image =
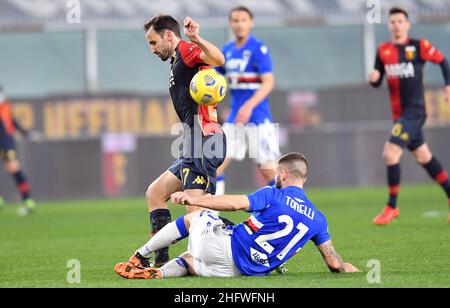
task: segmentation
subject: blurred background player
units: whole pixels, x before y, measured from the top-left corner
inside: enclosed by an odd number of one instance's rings
[[[306,158],[301,153],[289,153],[280,158],[276,174],[276,187],[265,187],[249,195],[234,195],[192,197],[183,192],[177,192],[171,196],[172,202],[191,206],[207,208],[217,211],[243,211],[253,213],[251,217],[237,226],[226,226],[219,216],[208,210],[197,211],[181,217],[166,227],[146,244],[137,251],[147,256],[156,249],[170,245],[182,238],[189,236],[189,247],[188,251],[159,269],[142,269],[135,266],[137,260],[131,258],[129,262],[120,263],[115,266],[115,271],[124,278],[137,279],[167,278],[185,276],[189,274],[210,277],[263,276],[272,272],[275,268],[295,255],[310,240],[316,245],[330,271],[340,273],[359,272],[358,268],[349,263],[345,263],[336,251],[332,243],[326,218],[308,199],[304,190],[308,169]]]
[[[226,160],[218,170],[218,179],[216,195],[225,194],[225,182],[224,173],[232,159],[240,160],[244,159],[247,149],[253,146],[251,140],[257,138],[257,157],[253,157],[259,166],[263,176],[269,185],[273,185],[276,163],[279,157],[279,146],[275,128],[272,123],[272,117],[267,97],[274,89],[275,81],[272,69],[272,61],[268,48],[250,33],[254,25],[253,14],[249,9],[242,5],[231,10],[229,14],[229,25],[235,35],[235,39],[224,46],[223,50],[226,60],[224,67],[217,68],[221,73],[226,75],[231,95],[231,111],[223,127],[227,138],[228,151]],[[247,125],[244,134],[242,125]],[[246,135],[249,141],[246,142]],[[237,126],[234,124],[242,124]],[[247,124],[255,124],[250,126]]]
[[[207,193],[214,194],[216,185],[216,170],[222,163],[226,154],[225,137],[217,121],[217,111],[215,106],[201,106],[194,102],[189,93],[189,85],[192,78],[202,66],[220,66],[224,64],[224,57],[219,48],[199,36],[200,25],[189,17],[184,18],[184,32],[191,42],[187,42],[181,39],[180,26],[174,18],[168,15],[158,15],[145,24],[146,38],[152,53],[156,55],[163,61],[168,60],[172,63],[169,87],[173,104],[180,121],[185,125],[183,151],[173,165],[149,186],[146,196],[150,215],[150,222],[153,236],[155,234],[171,221],[171,215],[166,203],[172,193],[181,190],[193,196],[203,195]],[[164,248],[155,252],[155,266],[161,266],[169,260],[168,249]],[[196,149],[197,144],[202,146],[206,142],[212,142],[220,153],[204,153],[202,149]],[[137,255],[142,261],[144,265],[148,265],[148,260]],[[202,138],[198,143],[196,138]],[[194,133],[199,132],[200,137]],[[196,210],[191,208],[187,211]]]
[[[428,60],[440,65],[446,85],[445,89],[447,102],[450,103],[450,72],[449,63],[439,50],[434,47],[425,39],[416,40],[409,37],[410,24],[408,12],[401,8],[395,7],[390,10],[389,17],[389,30],[392,35],[392,40],[379,46],[376,59],[375,70],[370,73],[369,80],[374,87],[380,87],[385,74],[389,87],[394,124],[390,139],[385,145],[383,155],[387,168],[389,192],[389,199],[387,205],[379,215],[374,218],[373,223],[377,225],[386,225],[400,214],[397,205],[397,198],[400,188],[400,161],[405,147],[411,152],[416,160],[445,191],[448,198],[448,203],[450,207],[450,184],[447,172],[443,168],[440,162],[433,155],[425,141],[422,128],[426,119],[423,76],[424,65]],[[450,223],[450,213],[447,219]]]
[[[23,205],[18,211],[18,214],[22,216],[32,213],[35,209],[35,203],[30,194],[30,186],[18,160],[16,146],[14,138],[14,134],[17,129],[23,136],[28,136],[29,132],[22,127],[16,120],[13,115],[13,111],[12,104],[8,101],[2,88],[0,86],[0,158],[3,159],[5,169],[14,179],[17,189],[21,195],[22,199]],[[4,207],[4,201],[2,197],[0,197],[0,207]]]

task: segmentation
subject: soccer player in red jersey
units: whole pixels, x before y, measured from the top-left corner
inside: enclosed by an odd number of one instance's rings
[[[35,209],[35,203],[30,194],[30,186],[22,169],[19,161],[17,157],[17,152],[14,137],[14,131],[19,131],[22,135],[27,136],[29,132],[21,127],[17,121],[13,117],[12,105],[7,99],[1,87],[0,88],[0,158],[3,160],[5,169],[13,178],[16,184],[17,189],[20,193],[23,201],[23,207],[19,208],[18,214],[22,216],[32,213]],[[0,209],[4,204],[4,200],[0,196]]]
[[[379,215],[374,218],[373,223],[377,225],[386,225],[400,214],[397,208],[397,198],[400,188],[400,160],[405,148],[411,152],[416,160],[436,182],[440,184],[447,194],[448,203],[450,207],[450,184],[448,175],[438,160],[433,155],[425,141],[422,128],[426,118],[423,77],[424,64],[428,61],[440,65],[446,84],[445,90],[447,102],[450,102],[450,72],[449,63],[439,50],[434,47],[425,39],[416,40],[409,37],[408,33],[411,26],[408,13],[403,9],[395,7],[390,10],[389,17],[389,29],[392,35],[391,41],[383,43],[379,46],[376,58],[375,69],[369,74],[369,81],[372,86],[377,87],[381,85],[385,74],[388,83],[394,123],[389,141],[384,146],[383,157],[387,165],[389,193],[389,199],[387,205]],[[447,219],[450,223],[450,213]]]
[[[216,177],[216,169],[222,164],[226,154],[226,146],[225,137],[217,119],[217,111],[215,106],[200,106],[190,97],[189,86],[192,78],[202,67],[215,66],[222,66],[225,61],[224,56],[219,48],[204,39],[199,35],[200,25],[190,17],[184,18],[184,33],[190,42],[181,39],[180,26],[174,18],[168,15],[158,15],[151,19],[144,27],[148,44],[152,53],[164,61],[171,60],[171,72],[169,82],[169,89],[173,104],[177,114],[184,127],[182,153],[176,153],[178,158],[173,165],[150,185],[146,194],[150,218],[150,223],[153,236],[172,220],[166,203],[173,193],[181,190],[192,196],[197,196],[215,193]],[[155,266],[159,267],[169,260],[168,249],[164,248],[155,252]],[[149,267],[149,261],[136,253],[132,258],[144,267]],[[187,208],[188,212],[196,210]]]

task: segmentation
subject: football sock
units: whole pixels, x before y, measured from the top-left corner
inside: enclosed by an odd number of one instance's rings
[[[152,252],[158,251],[171,245],[189,236],[188,230],[186,228],[184,220],[184,215],[175,221],[170,223],[166,225],[160,230],[155,234],[152,237],[145,245],[141,247],[138,251],[142,256],[148,258]]]
[[[396,208],[397,204],[397,197],[399,193],[400,187],[400,164],[395,164],[397,165],[392,165],[387,167],[387,177],[389,189],[389,199],[387,205],[392,208]]]
[[[30,188],[27,180],[23,172],[19,170],[19,171],[13,174],[13,177],[15,181],[17,189],[20,193],[22,197],[23,200],[29,199],[30,195]]]
[[[272,180],[267,183],[267,187],[268,186],[274,187],[276,184],[276,183],[275,179]]]
[[[166,264],[160,268],[160,269],[163,274],[163,278],[170,277],[177,277],[186,276],[189,274],[187,262],[182,258],[181,257],[177,257]]]
[[[439,184],[440,184],[446,193],[450,203],[450,185],[449,178],[447,173],[443,168],[440,162],[434,157],[433,157],[429,163],[422,165],[427,172],[430,176],[433,179]]]
[[[218,176],[217,179],[216,187],[216,191],[215,195],[224,195],[225,193],[225,177],[223,176]]]
[[[171,215],[169,209],[156,209],[150,213],[150,221],[152,229],[152,237],[153,237],[168,224],[170,223],[171,219]],[[159,264],[167,262],[169,260],[168,247],[155,251],[155,263]]]

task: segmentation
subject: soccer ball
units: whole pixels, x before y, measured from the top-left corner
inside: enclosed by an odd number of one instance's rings
[[[200,105],[206,105],[213,106],[220,102],[226,96],[227,88],[227,83],[225,78],[219,73],[213,69],[207,69],[201,70],[192,78],[190,85],[190,94],[194,101]]]

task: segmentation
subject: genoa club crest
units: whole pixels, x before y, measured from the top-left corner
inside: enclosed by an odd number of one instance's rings
[[[414,60],[416,56],[416,47],[414,46],[407,46],[405,50],[405,55],[407,60],[410,61]]]

